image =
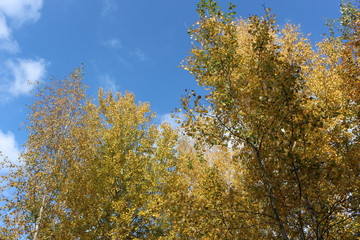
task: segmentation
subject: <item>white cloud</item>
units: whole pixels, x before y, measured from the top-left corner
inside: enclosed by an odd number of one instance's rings
[[[105,17],[117,11],[118,7],[117,3],[113,0],[103,0],[103,5],[101,13],[102,18],[103,17]]]
[[[46,66],[49,64],[43,59],[18,59],[14,60],[7,60],[0,69],[0,79],[2,79],[0,86],[0,103],[6,102],[12,98],[20,95],[24,95],[29,94],[32,89],[33,89],[37,82],[42,82],[46,74]]]
[[[12,28],[19,27],[26,22],[33,22],[37,21],[40,17],[40,11],[43,5],[43,0],[0,0],[0,50],[4,50],[12,53],[16,53],[20,51],[20,49],[16,41],[12,39]]]
[[[111,38],[111,39],[106,40],[101,43],[104,46],[109,48],[113,48],[117,49],[122,48],[122,44],[120,40],[115,38]]]
[[[6,60],[2,59],[4,64],[1,67],[0,77],[2,80],[0,86],[0,100],[3,102],[9,99],[9,98],[23,94],[28,94],[34,86],[34,83],[42,80],[46,73],[45,68],[47,64],[44,59],[18,59],[14,60],[10,59]],[[20,52],[20,48],[17,42],[13,39],[12,34],[13,29],[19,27],[27,22],[36,22],[40,17],[40,11],[43,5],[43,0],[0,0],[0,49],[12,53],[16,53]]]
[[[0,3],[0,13],[7,16],[10,19],[15,22],[15,24],[19,26],[28,21],[35,21],[39,19],[40,15],[40,11],[43,5],[43,0],[1,0]]]
[[[18,160],[20,152],[19,148],[14,135],[12,132],[9,132],[5,133],[0,130],[0,152],[2,152],[3,157],[7,157],[8,160],[13,163],[17,163],[19,162]]]
[[[47,64],[45,60],[43,59],[34,60],[30,59],[18,59],[16,62],[12,61],[7,62],[8,69],[10,70],[12,76],[12,80],[10,84],[9,93],[13,96],[17,96],[23,94],[28,94],[33,88],[37,82],[41,82],[45,76],[46,72],[45,68]]]

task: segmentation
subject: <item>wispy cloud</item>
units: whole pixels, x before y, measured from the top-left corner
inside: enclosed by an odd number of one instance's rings
[[[116,60],[123,66],[129,69],[132,69],[133,67],[129,60],[128,59],[124,57],[119,54],[116,55]]]
[[[8,39],[10,36],[10,30],[7,24],[6,19],[4,15],[0,15],[0,39]]]
[[[117,11],[118,7],[117,3],[115,2],[117,1],[111,0],[103,0],[103,4],[101,12],[101,16],[104,17],[105,17]]]
[[[11,36],[11,30],[7,23],[6,17],[0,13],[0,50],[4,50],[11,53],[15,53],[19,52],[19,47],[16,41],[13,40]]]
[[[182,113],[168,113],[161,115],[157,116],[157,120],[162,124],[164,123],[168,123],[174,128],[180,127],[180,123],[179,125],[178,121],[183,121],[185,117],[184,116]]]
[[[108,91],[111,90],[116,92],[119,91],[119,86],[116,82],[114,78],[113,78],[108,74],[104,74],[99,76],[99,80],[100,84],[104,89]]]
[[[137,47],[133,53],[132,51],[132,55],[136,57],[137,59],[138,60],[142,62],[147,60],[147,57],[143,51],[138,48]]]
[[[102,45],[109,48],[118,49],[123,47],[123,46],[120,40],[116,38],[112,38],[101,42],[101,46]]]
[[[4,50],[8,52],[13,53],[19,52],[19,47],[18,45],[15,41],[11,39],[11,30],[8,25],[7,22],[6,17],[0,13],[0,50]]]
[[[0,39],[0,50],[3,50],[10,53],[14,54],[20,52],[20,48],[18,44],[15,40],[9,39]]]
[[[2,153],[2,157],[6,157],[10,162],[14,163],[18,163],[19,156],[20,152],[20,150],[16,141],[14,134],[11,132],[10,131],[6,133],[0,130],[0,152]]]

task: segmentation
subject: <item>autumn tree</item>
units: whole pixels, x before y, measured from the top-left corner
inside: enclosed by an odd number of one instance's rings
[[[245,236],[252,236],[252,239],[260,239],[258,234],[254,233],[251,227],[254,223],[254,216],[263,214],[248,208],[253,203],[247,202],[249,199],[244,190],[244,173],[239,159],[235,157],[233,152],[226,147],[218,146],[209,147],[205,146],[197,147],[193,140],[183,137],[178,140],[177,151],[177,156],[173,161],[172,166],[174,166],[173,171],[169,172],[167,179],[167,185],[163,188],[164,193],[161,208],[166,210],[168,220],[171,224],[168,233],[163,239],[244,239]]]
[[[237,151],[244,174],[244,193],[247,197],[248,206],[242,210],[250,209],[254,214],[247,226],[237,225],[238,229],[252,227],[253,235],[244,236],[245,239],[352,239],[359,234],[358,230],[359,172],[358,156],[359,103],[358,99],[359,73],[358,47],[359,9],[352,6],[351,16],[347,18],[348,34],[344,40],[340,37],[326,38],[314,47],[297,26],[288,24],[281,28],[276,25],[276,18],[267,8],[264,17],[252,16],[247,19],[235,19],[232,4],[229,13],[222,12],[216,2],[211,0],[203,0],[198,5],[199,20],[190,31],[191,38],[195,41],[190,55],[184,64],[184,68],[194,75],[199,85],[205,88],[209,94],[203,97],[191,91],[182,101],[187,118],[183,125],[190,136],[200,136],[203,142],[212,145],[230,145]],[[234,210],[234,214],[244,215],[243,212]],[[205,211],[217,211],[213,207]]]
[[[1,212],[5,213],[0,228],[0,239],[257,239],[356,239],[359,235],[359,165],[360,151],[359,64],[360,8],[344,1],[341,6],[342,16],[336,31],[314,46],[297,26],[289,24],[282,27],[276,25],[276,17],[267,8],[263,17],[253,16],[246,19],[236,19],[232,3],[228,13],[222,12],[214,0],[202,0],[198,5],[199,21],[188,31],[194,41],[191,53],[183,65],[209,94],[202,96],[190,90],[182,100],[185,119],[179,132],[167,124],[153,124],[154,115],[148,103],[136,103],[135,95],[127,92],[123,94],[99,90],[97,102],[91,101],[86,95],[82,68],[77,69],[67,78],[60,80],[55,79],[37,88],[34,102],[31,106],[27,126],[29,135],[19,165],[2,178],[0,187],[6,193],[2,199]]]
[[[8,202],[9,213],[5,220],[8,224],[3,234],[11,239],[19,238],[25,233],[30,234],[32,239],[38,239],[44,237],[43,232],[48,232],[54,228],[57,214],[61,211],[59,202],[55,201],[59,196],[68,174],[68,170],[75,164],[78,159],[72,154],[78,150],[76,142],[80,132],[73,131],[80,128],[82,112],[82,106],[85,100],[84,89],[81,85],[80,80],[82,76],[80,71],[75,71],[70,78],[62,81],[57,81],[39,90],[37,94],[37,100],[30,110],[28,130],[29,128],[29,139],[25,145],[26,151],[22,153],[21,157],[24,162],[12,175],[10,181],[10,185],[15,188],[15,198]]]
[[[68,78],[61,80],[54,80],[38,89],[35,102],[30,109],[28,124],[29,137],[21,157],[23,163],[6,177],[10,191],[14,192],[14,197],[6,199],[4,223],[1,233],[1,239],[19,239],[23,237],[31,239],[109,239],[144,238],[158,237],[164,234],[162,219],[153,201],[157,199],[164,181],[163,177],[168,170],[160,164],[173,155],[176,134],[168,125],[158,126],[150,123],[154,116],[147,103],[136,104],[134,95],[130,93],[123,94],[99,91],[98,104],[89,101],[85,94],[85,87],[82,82],[83,74],[81,68],[74,71]]]

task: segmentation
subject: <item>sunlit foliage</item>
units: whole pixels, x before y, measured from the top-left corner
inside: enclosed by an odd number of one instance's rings
[[[270,9],[266,9],[263,17],[236,18],[235,6],[231,4],[227,13],[223,12],[214,0],[201,0],[198,6],[199,19],[189,31],[193,43],[191,52],[182,65],[208,93],[204,97],[190,90],[182,99],[183,117],[180,129],[175,129],[168,124],[156,124],[148,103],[137,103],[134,94],[99,90],[97,101],[91,101],[82,82],[84,70],[77,68],[69,77],[38,86],[27,122],[28,138],[17,167],[4,160],[2,166],[7,168],[0,185],[2,192],[0,239],[251,239],[318,239],[357,239],[360,235],[359,213],[360,105],[360,15],[359,6],[344,1],[341,6],[342,16],[337,24],[331,25],[330,34],[317,44],[312,44],[298,26],[288,24],[280,28]]]
[[[244,180],[244,203],[240,200],[237,204],[244,204],[244,210],[250,209],[254,216],[244,225],[238,222],[237,228],[251,228],[253,232],[245,239],[352,239],[358,234],[359,170],[359,75],[359,9],[346,4],[352,14],[346,23],[347,36],[326,38],[314,47],[297,26],[288,24],[281,28],[276,23],[276,18],[268,8],[264,17],[252,16],[247,19],[234,19],[233,14],[221,13],[215,1],[201,1],[199,7],[200,19],[190,31],[191,37],[195,40],[192,51],[184,66],[209,93],[205,98],[192,92],[183,98],[183,107],[186,112],[187,119],[183,124],[190,136],[198,135],[205,142],[211,145],[226,145],[231,143],[233,149],[237,149]],[[234,210],[234,215],[242,215],[248,219],[247,215]]]

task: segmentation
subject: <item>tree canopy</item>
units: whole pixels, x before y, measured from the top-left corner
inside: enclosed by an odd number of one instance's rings
[[[179,119],[182,127],[174,128],[167,123],[155,124],[153,120],[155,116],[148,103],[137,103],[134,94],[99,90],[97,102],[92,102],[86,94],[86,87],[82,82],[84,69],[78,68],[68,77],[39,86],[27,121],[28,139],[20,157],[21,163],[2,177],[2,192],[6,193],[2,199],[2,223],[0,230],[0,239],[285,239],[356,239],[360,237],[359,209],[360,109],[360,12],[358,2],[343,2],[341,6],[342,16],[339,21],[331,24],[330,34],[314,46],[298,26],[288,24],[281,27],[276,24],[276,17],[269,8],[265,10],[264,16],[236,17],[235,6],[231,3],[227,12],[222,11],[214,0],[203,0],[197,5],[199,19],[188,32],[194,41],[190,54],[182,65],[208,93],[204,96],[189,90],[182,98],[183,118]]]

